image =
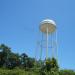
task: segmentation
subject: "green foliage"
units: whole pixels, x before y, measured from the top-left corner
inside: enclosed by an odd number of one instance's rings
[[[44,65],[42,67],[40,71],[40,75],[59,75],[59,67],[56,59],[54,58],[50,59],[48,59],[46,60]]]
[[[0,75],[38,75],[40,74],[32,71],[26,71],[23,69],[16,68],[11,70],[5,69],[0,69]]]
[[[25,71],[23,70],[18,69],[8,70],[4,69],[0,69],[0,75],[25,75]]]
[[[75,75],[75,71],[71,70],[60,70],[59,74],[62,75]]]
[[[56,68],[58,70],[59,67],[56,59],[54,58],[50,59],[47,59],[46,61],[46,65],[47,71],[49,71],[54,68]]]
[[[12,69],[16,67],[26,68],[30,68],[34,67],[34,63],[35,59],[29,57],[24,53],[21,55],[14,53],[10,50],[12,49],[7,46],[3,44],[1,44],[0,47],[0,67],[4,67],[7,68]]]
[[[36,59],[28,57],[28,55],[27,55],[24,53],[23,53],[20,55],[12,52],[11,50],[12,49],[7,46],[3,44],[1,44],[0,47],[0,75],[75,75],[75,72],[72,70],[59,70],[59,68],[57,60],[54,58],[50,58],[44,61],[40,60],[37,61]]]
[[[1,44],[0,47],[0,66],[7,66],[9,60],[7,59],[11,56],[9,56],[11,52],[10,48],[3,44]]]
[[[26,71],[23,69],[16,68],[11,70],[7,69],[0,69],[0,75],[70,75],[75,75],[75,72],[72,70],[61,70],[58,72],[54,72],[56,71],[52,72],[54,71],[49,72],[51,71],[48,72],[42,71],[42,73],[40,74],[38,70],[38,72],[33,71],[29,70],[31,71]]]

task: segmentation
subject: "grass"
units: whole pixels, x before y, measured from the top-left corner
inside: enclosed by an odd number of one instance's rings
[[[0,75],[38,75],[38,73],[36,72],[30,71],[26,71],[23,69],[21,69],[17,68],[12,70],[6,69],[2,69],[1,67],[0,71]]]

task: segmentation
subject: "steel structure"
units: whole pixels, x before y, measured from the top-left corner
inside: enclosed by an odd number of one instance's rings
[[[47,19],[43,20],[40,24],[40,30],[45,36],[46,34],[46,60],[48,58],[48,54],[49,44],[49,36],[55,35],[56,40],[55,38],[55,40],[51,40],[51,44],[50,44],[52,48],[51,47],[52,51],[52,56],[54,56],[54,50],[57,45],[57,37],[56,24],[53,20]],[[53,37],[52,36],[52,38],[53,38]],[[43,47],[43,46],[42,45],[42,47]]]

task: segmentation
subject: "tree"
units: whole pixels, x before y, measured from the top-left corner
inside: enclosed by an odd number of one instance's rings
[[[11,52],[11,48],[10,48],[7,46],[3,44],[1,44],[0,47],[0,52],[1,50],[0,55],[0,66],[3,67],[1,66],[8,68],[13,68],[20,65],[20,59],[18,58],[20,58],[19,54],[18,54]]]
[[[46,67],[47,71],[50,71],[52,69],[56,69],[57,71],[59,67],[56,59],[54,58],[50,59],[47,59],[46,62]]]
[[[0,67],[2,67],[4,63],[3,57],[3,53],[1,51],[0,54]]]
[[[26,69],[27,68],[32,68],[34,65],[35,59],[33,58],[28,57],[24,52],[21,56],[21,62],[22,66]]]
[[[0,50],[1,50],[0,54],[1,58],[0,56],[1,62],[0,63],[3,63],[0,65],[6,67],[9,61],[9,56],[11,52],[10,48],[7,46],[3,44],[0,45]]]
[[[19,67],[21,63],[20,61],[20,57],[19,54],[11,53],[10,58],[9,56],[9,61],[8,68],[14,69],[13,68],[15,67]]]
[[[51,58],[47,59],[45,62],[45,65],[42,66],[40,73],[41,75],[45,74],[43,75],[59,75],[59,67],[56,59],[54,58],[49,59]]]
[[[28,59],[27,61],[28,57],[25,53],[22,53],[21,56],[21,64],[23,68],[27,66],[27,63]]]
[[[34,67],[35,59],[33,58],[28,58],[27,65],[28,68],[33,68]]]

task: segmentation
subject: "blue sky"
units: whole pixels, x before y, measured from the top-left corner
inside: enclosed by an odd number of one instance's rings
[[[28,54],[30,57],[34,57],[34,53],[36,48],[36,43],[37,39],[41,37],[40,35],[38,38],[38,34],[40,34],[39,27],[40,22],[44,19],[49,18],[55,20],[56,24],[57,24],[58,34],[58,56],[59,64],[61,68],[74,69],[75,71],[75,1],[73,0],[0,0],[0,44],[4,43],[5,44],[9,46],[10,48],[11,46],[12,51],[17,53],[21,53],[20,54],[24,52]],[[38,51],[37,52],[38,54]]]

